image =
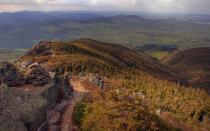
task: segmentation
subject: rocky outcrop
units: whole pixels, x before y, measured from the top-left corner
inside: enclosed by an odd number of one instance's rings
[[[23,73],[25,81],[26,81],[26,84],[32,84],[36,86],[39,86],[49,83],[51,79],[50,76],[49,72],[40,64],[37,62],[36,62],[29,60],[25,60],[21,62],[19,62],[16,64],[22,73]]]
[[[18,65],[20,70],[20,71],[12,64],[8,62],[4,61],[2,62],[0,62],[0,84],[3,83],[7,84],[7,86],[12,87],[17,87],[26,84],[32,84],[38,86],[40,86],[49,83],[51,79],[49,74],[42,66],[35,62],[34,64],[32,61],[28,62],[23,62]],[[21,71],[22,73],[19,72]]]
[[[3,62],[0,62],[0,85],[1,83],[5,83],[10,87],[15,87],[25,84],[25,81],[23,77],[16,68],[15,66],[8,62],[5,61],[1,61]]]
[[[31,47],[33,48],[29,50],[26,55],[29,56],[35,56],[38,55],[36,56],[40,55],[45,56],[53,54],[52,53],[52,49],[51,51],[52,47],[52,42],[48,41],[41,41],[41,42],[33,47]]]
[[[51,130],[59,130],[58,124],[61,116],[62,111],[64,111],[65,105],[61,106],[55,106],[60,100],[70,98],[73,91],[69,82],[69,79],[65,73],[64,75],[54,76],[55,78],[48,83],[42,86],[36,87],[38,86],[26,86],[18,88],[12,87],[14,88],[10,88],[3,84],[0,88],[0,112],[1,116],[0,121],[0,130],[9,131],[22,131],[38,129],[42,121],[47,121],[46,126],[41,127],[40,130],[47,128]],[[49,109],[55,107],[53,113],[47,113]],[[16,123],[11,126],[9,125],[12,123]]]
[[[45,83],[49,83],[50,79],[50,76],[48,72],[37,63],[32,63],[34,64],[29,65],[27,69],[26,68],[25,76],[26,82],[29,84],[33,84],[37,86],[47,84]]]
[[[29,60],[27,61],[23,61],[23,62],[19,64],[20,68],[20,69],[24,69],[28,67],[30,65],[34,63],[33,61]]]
[[[89,74],[88,77],[88,81],[89,81],[94,85],[100,88],[101,89],[105,88],[104,87],[104,81],[103,80],[99,75]]]
[[[43,63],[30,58],[34,56],[38,56],[42,55],[44,56],[48,55],[52,55],[51,46],[51,42],[46,41],[42,41],[38,45],[34,46],[26,55],[30,57],[27,59],[22,58],[17,63],[16,61],[15,66],[10,63],[6,62],[0,62],[0,84],[3,84],[0,88],[0,131],[23,131],[30,130],[28,131],[41,130],[39,131],[48,130],[53,130],[51,131],[59,130],[59,123],[61,115],[65,108],[66,104],[56,104],[66,99],[70,99],[73,91],[72,87],[69,80],[69,74],[65,72],[64,68],[60,67],[49,74],[49,70],[47,70]],[[51,113],[48,113],[51,109],[55,111]]]
[[[58,72],[54,72],[49,73],[39,64],[35,62],[27,62],[21,63],[16,67],[19,67],[17,70],[13,65],[7,62],[2,62],[0,65],[0,75],[1,83],[7,83],[2,85],[0,88],[0,116],[1,114],[0,123],[0,130],[9,131],[19,131],[34,130],[39,128],[40,123],[47,120],[51,123],[47,123],[40,129],[46,129],[46,127],[51,130],[55,130],[59,129],[56,125],[60,118],[60,113],[62,113],[62,109],[51,114],[53,115],[47,118],[47,113],[49,109],[54,107],[57,103],[63,99],[67,99],[71,98],[71,93],[72,95],[73,89],[69,81],[69,74],[62,71]],[[14,87],[11,88],[6,85],[7,84],[11,86],[16,86],[21,83],[23,85],[18,88]],[[23,75],[20,74],[18,70],[20,70]],[[24,81],[24,83],[21,82]]]

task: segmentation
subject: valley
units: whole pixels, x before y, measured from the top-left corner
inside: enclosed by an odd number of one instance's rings
[[[17,59],[23,55],[24,55],[25,52],[26,54],[27,49],[0,49],[0,61],[8,61],[13,62],[17,60]]]

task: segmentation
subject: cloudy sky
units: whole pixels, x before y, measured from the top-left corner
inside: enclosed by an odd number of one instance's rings
[[[178,13],[201,13],[210,14],[210,0],[0,0],[0,12],[11,12],[25,10],[35,10],[48,11],[79,10],[105,10],[124,11],[135,11],[156,12]]]

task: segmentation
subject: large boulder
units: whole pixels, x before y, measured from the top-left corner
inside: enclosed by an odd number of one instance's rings
[[[15,67],[14,65],[8,62],[4,61],[3,61],[1,62],[0,63],[0,85],[1,83],[5,83],[10,87],[14,87],[22,85],[26,82],[25,81],[23,77]]]
[[[41,124],[42,121],[48,120],[47,124],[50,128],[56,126],[56,130],[57,128],[57,123],[59,123],[60,117],[61,117],[59,113],[63,111],[63,109],[60,109],[66,106],[64,104],[63,107],[56,108],[55,112],[48,114],[48,118],[46,112],[48,112],[48,109],[52,108],[58,101],[59,100],[63,99],[57,95],[61,92],[65,94],[64,97],[70,97],[71,91],[71,86],[69,82],[65,81],[64,77],[60,76],[57,82],[52,80],[47,84],[38,87],[29,85],[27,88],[27,85],[22,88],[10,88],[5,85],[7,84],[2,84],[0,87],[0,115],[1,113],[0,122],[0,130],[7,131],[18,131],[33,130],[38,129],[38,128]],[[12,123],[16,123],[11,126],[9,125]],[[66,89],[66,93],[64,89]]]

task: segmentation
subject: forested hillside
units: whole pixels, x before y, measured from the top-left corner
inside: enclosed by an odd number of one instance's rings
[[[205,92],[195,87],[193,88],[189,87],[183,78],[159,63],[158,61],[143,53],[126,47],[121,45],[101,42],[89,39],[82,39],[66,42],[59,41],[55,42],[47,41],[42,41],[27,52],[28,53],[19,60],[22,62],[32,60],[33,62],[37,62],[45,67],[45,69],[52,71],[62,67],[62,69],[78,77],[87,76],[91,74],[98,74],[105,83],[103,89],[93,86],[85,80],[83,84],[86,89],[90,91],[83,101],[76,106],[73,118],[80,128],[86,130],[110,130],[114,129],[119,130],[187,130],[204,131],[210,129],[209,125],[210,119],[209,113],[210,109],[209,105],[210,101],[209,95]]]
[[[210,68],[210,48],[192,48],[194,49],[190,49],[176,52],[177,53],[173,53],[164,59],[163,58],[162,63],[169,67],[173,70],[185,77],[192,86],[204,87],[208,90],[209,90],[210,82],[210,76],[209,72]]]

